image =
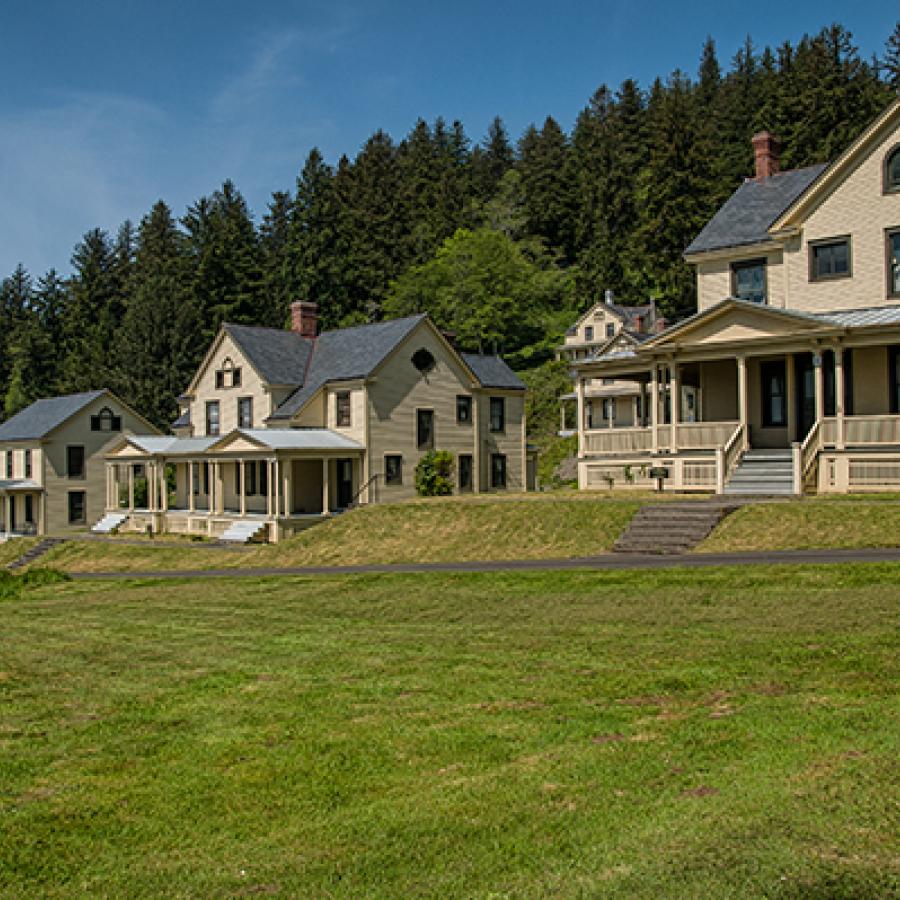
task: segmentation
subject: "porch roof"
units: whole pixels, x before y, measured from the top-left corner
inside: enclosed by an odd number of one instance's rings
[[[273,428],[269,429],[238,429],[216,443],[222,443],[234,436],[241,435],[263,446],[273,450],[295,450],[364,451],[363,445],[340,433],[324,428],[311,428],[289,429]]]
[[[41,485],[34,481],[29,479],[6,479],[0,481],[0,493],[22,492],[35,491],[42,491]]]

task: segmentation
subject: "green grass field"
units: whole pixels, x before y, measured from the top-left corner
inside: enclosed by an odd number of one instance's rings
[[[862,565],[627,573],[531,573],[164,582],[78,582],[29,588],[0,606],[0,893],[6,897],[158,896],[513,897],[887,897],[900,891],[897,787],[900,566]]]

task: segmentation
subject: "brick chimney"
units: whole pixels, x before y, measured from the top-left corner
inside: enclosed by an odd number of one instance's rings
[[[291,304],[291,330],[305,338],[316,338],[318,329],[317,318],[318,307],[316,303],[309,301],[297,301]]]
[[[668,326],[665,318],[660,316],[661,317],[656,318],[654,325],[655,331],[657,334],[665,331]]]
[[[779,143],[776,137],[766,130],[754,135],[752,140],[755,156],[755,177],[757,181],[763,181],[780,171],[780,162]]]

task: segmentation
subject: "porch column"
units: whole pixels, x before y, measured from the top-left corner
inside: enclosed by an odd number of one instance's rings
[[[242,517],[246,516],[247,479],[247,465],[245,460],[237,460],[236,465],[240,474],[238,481],[240,486],[240,502],[239,506],[240,510],[240,514]]]
[[[272,483],[274,499],[274,512],[276,517],[281,517],[281,512],[280,475],[280,468],[279,461],[276,459],[272,464]]]
[[[134,467],[134,463],[128,463],[128,480],[129,502],[129,512],[133,512],[135,507],[135,488]]]
[[[788,440],[789,444],[793,444],[797,439],[797,416],[795,408],[796,398],[796,371],[794,353],[788,353],[785,359],[786,381],[786,398],[785,398],[788,429]]]
[[[283,477],[284,511],[285,517],[289,517],[293,513],[292,492],[292,461],[287,459],[287,465],[283,465],[282,468],[284,473]]]
[[[564,432],[566,429],[565,401],[560,401],[560,431]]]
[[[46,511],[45,507],[46,499],[46,493],[43,491],[37,495],[37,531],[39,535],[45,534],[46,524]]]
[[[323,498],[322,500],[323,512],[324,516],[329,514],[329,460],[325,457],[323,460]]]
[[[272,463],[270,460],[266,460],[264,464],[266,468],[266,485],[267,489],[266,496],[266,517],[271,519],[273,506],[272,501],[273,492],[272,475]]]
[[[824,418],[825,410],[824,371],[824,361],[823,354],[820,350],[816,350],[813,357],[815,381],[815,418],[818,423]],[[816,366],[816,359],[818,359],[818,363]]]
[[[106,465],[106,508],[107,510],[111,509],[111,500],[112,492],[111,481],[112,477],[111,468],[111,464],[107,462]]]
[[[584,379],[579,376],[576,382],[577,412],[578,455],[580,459],[584,454],[584,446],[585,416],[586,412],[585,403],[585,386]]]
[[[195,509],[194,488],[194,462],[189,460],[186,464],[187,468],[187,479],[188,507],[189,513],[194,513]]]
[[[216,461],[213,465],[213,487],[215,498],[215,512],[219,514],[224,514],[224,486],[222,472],[222,463]]]
[[[845,408],[845,389],[843,373],[843,348],[839,346],[834,346],[834,355],[835,368],[834,372],[835,382],[835,402],[836,430],[835,445],[838,450],[844,449],[844,434],[845,422],[844,418]]]
[[[650,412],[650,420],[652,432],[651,443],[651,448],[653,453],[657,453],[659,449],[659,436],[658,432],[659,420],[659,381],[658,366],[654,363],[651,371],[650,392],[649,404]]]
[[[681,398],[680,379],[680,366],[676,363],[671,363],[669,367],[670,374],[669,383],[671,422],[671,450],[676,453],[678,449],[678,426],[680,422],[680,402]]]
[[[166,463],[162,461],[159,465],[160,473],[160,489],[161,509],[164,513],[168,513],[168,486],[166,474]]]
[[[747,364],[745,356],[737,356],[737,363],[738,385],[738,404],[739,420],[742,428],[743,442],[743,450],[749,449],[748,395],[747,370]]]
[[[156,467],[154,462],[147,462],[146,467],[147,499],[147,507],[150,512],[156,511],[157,506],[156,483]]]
[[[480,394],[473,392],[473,400],[472,404],[473,420],[472,426],[473,432],[473,455],[472,459],[473,477],[473,483],[472,485],[473,493],[481,493],[481,451],[480,408],[482,399]]]

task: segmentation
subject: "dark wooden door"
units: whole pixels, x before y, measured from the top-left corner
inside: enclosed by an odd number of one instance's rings
[[[815,372],[811,353],[795,354],[796,406],[797,440],[803,442],[815,421]]]

